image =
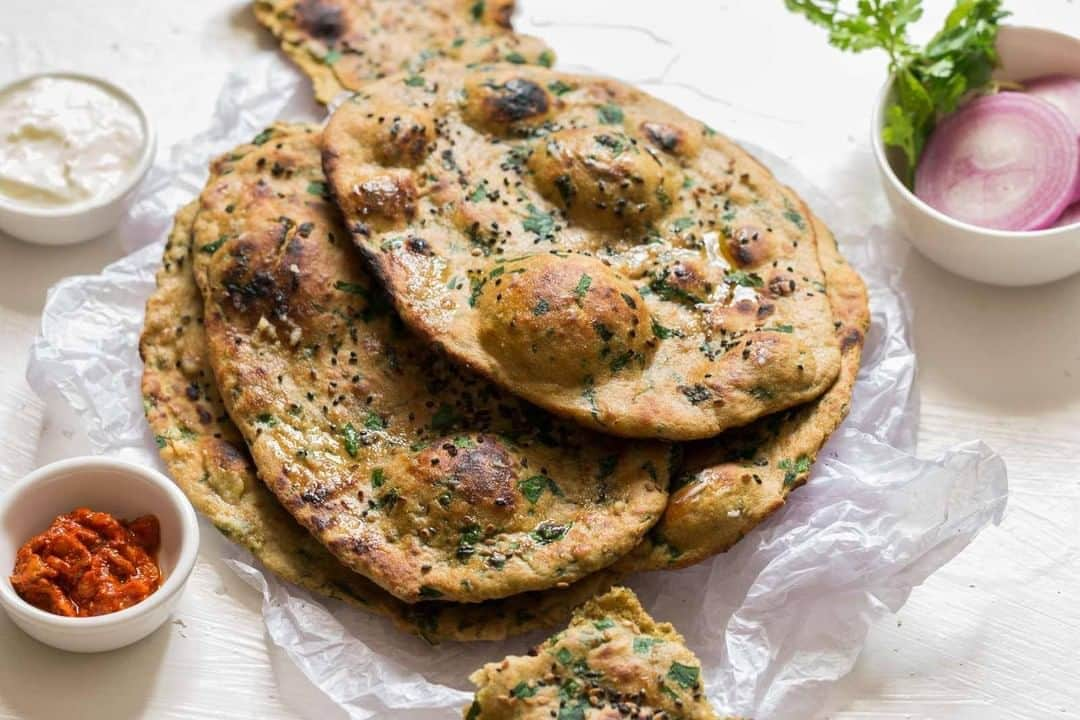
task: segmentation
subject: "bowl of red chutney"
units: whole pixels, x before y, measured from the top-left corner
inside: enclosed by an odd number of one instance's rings
[[[18,627],[39,641],[60,649],[76,652],[99,652],[117,649],[141,640],[162,625],[174,611],[196,560],[199,538],[197,518],[189,502],[169,479],[153,469],[106,457],[83,457],[56,462],[34,471],[0,496],[0,604]]]

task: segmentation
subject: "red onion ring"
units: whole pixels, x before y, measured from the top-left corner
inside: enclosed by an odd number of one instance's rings
[[[1063,75],[1050,75],[1026,82],[1025,86],[1027,94],[1043,99],[1059,108],[1069,117],[1075,128],[1080,142],[1080,78]],[[1080,181],[1078,181],[1073,200],[1080,201]]]
[[[1080,143],[1070,120],[1060,109],[1041,99],[1011,92],[977,98],[966,104],[940,122],[928,141],[916,173],[915,192],[926,203],[954,219],[989,228],[1014,231],[1043,230],[1054,223],[1072,201],[1080,176]]]
[[[1080,203],[1076,203],[1066,210],[1053,226],[1056,228],[1065,227],[1073,225],[1080,225]]]

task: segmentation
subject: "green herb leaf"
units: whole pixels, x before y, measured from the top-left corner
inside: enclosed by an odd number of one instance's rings
[[[804,218],[785,198],[785,210],[783,214],[784,218],[801,230],[806,230],[806,223]]]
[[[343,440],[346,451],[351,457],[356,457],[359,449],[359,434],[351,423],[348,423],[342,428]]]
[[[324,198],[329,197],[329,189],[327,183],[322,181],[310,181],[307,187],[307,193]]]
[[[362,285],[356,283],[345,281],[337,281],[334,286],[335,289],[343,292],[365,298],[369,297],[367,288]]]
[[[468,302],[470,307],[475,307],[482,291],[488,280],[474,276],[470,278],[470,294]]]
[[[547,478],[542,475],[534,475],[522,480],[518,482],[518,487],[522,494],[531,504],[535,504],[542,494],[547,484]]]
[[[695,666],[683,665],[675,660],[670,667],[666,677],[670,679],[682,687],[688,689],[693,687],[698,683],[700,675],[700,668]]]
[[[740,270],[725,272],[725,281],[740,286],[754,288],[761,288],[765,285],[763,280],[757,273],[750,273]]]
[[[385,482],[385,474],[383,468],[376,468],[372,470],[370,479],[372,488],[380,488]]]
[[[538,525],[530,534],[533,540],[544,545],[560,540],[566,535],[570,528],[570,524],[560,524],[549,521],[545,521]]]
[[[483,532],[481,526],[475,523],[472,523],[462,528],[460,542],[466,544],[474,545],[482,540],[483,536]]]
[[[785,458],[778,463],[778,467],[785,471],[783,484],[785,488],[793,487],[798,478],[810,472],[812,465],[812,459],[805,455],[802,455],[794,460]]]
[[[579,303],[583,300],[589,289],[591,287],[592,279],[588,274],[582,274],[576,287],[575,286],[574,294]]]
[[[695,225],[695,219],[688,217],[681,217],[674,221],[672,227],[675,233],[682,233]]]
[[[550,68],[553,66],[555,59],[554,55],[551,51],[545,50],[539,55],[538,60],[539,64],[545,67]]]
[[[469,200],[474,203],[478,203],[488,199],[488,190],[487,181],[483,180],[473,191],[468,197]]]
[[[562,496],[562,492],[554,480],[549,477],[542,475],[534,475],[519,482],[518,486],[523,495],[531,504],[535,504],[542,495],[545,489],[557,496]]]
[[[222,246],[227,240],[227,236],[222,235],[218,240],[205,244],[200,247],[200,252],[207,254],[212,254],[222,247]]]
[[[598,108],[598,113],[600,122],[606,124],[621,124],[624,120],[624,113],[620,107],[609,103]]]
[[[553,215],[543,212],[530,203],[527,207],[529,214],[522,222],[524,230],[535,234],[542,239],[551,238],[554,234],[555,221]]]
[[[654,646],[662,643],[664,640],[651,636],[636,636],[633,641],[633,653],[640,655],[648,655]]]
[[[407,86],[412,87],[423,87],[425,84],[425,80],[422,76],[418,75],[410,75],[404,82]]]
[[[323,58],[323,63],[329,66],[333,66],[341,58],[342,54],[341,52],[335,49],[330,49]]]
[[[668,328],[659,323],[654,317],[652,320],[652,330],[655,337],[662,340],[674,337],[683,337],[684,335],[680,330]]]
[[[556,80],[548,85],[548,89],[557,96],[561,96],[572,91],[574,88],[568,84],[560,80]]]
[[[578,699],[560,704],[556,720],[584,720],[586,709],[590,707],[588,703],[585,699],[578,698]]]
[[[666,268],[661,274],[654,276],[653,280],[649,283],[648,289],[664,300],[682,303],[690,305],[694,305],[705,302],[705,300],[668,281],[669,272]]]
[[[536,688],[530,686],[527,681],[520,681],[511,691],[511,695],[516,698],[521,699],[532,697],[536,694]]]

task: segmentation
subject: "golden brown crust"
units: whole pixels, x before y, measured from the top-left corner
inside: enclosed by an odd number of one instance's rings
[[[503,387],[555,413],[613,435],[684,440],[707,437],[819,397],[838,376],[840,355],[809,215],[799,199],[733,143],[667,105],[615,81],[568,75],[533,67],[466,68],[437,63],[419,75],[421,83],[399,74],[371,84],[335,112],[324,134],[323,164],[354,239],[387,287],[406,325]],[[387,154],[382,148],[404,142],[404,149]]]
[[[474,702],[465,712],[466,720],[549,720],[554,717],[602,720],[630,717],[667,717],[688,720],[714,720],[717,716],[706,697],[701,678],[700,662],[686,646],[683,638],[669,623],[657,623],[646,613],[633,593],[625,588],[617,588],[591,600],[575,612],[569,627],[535,648],[528,656],[511,656],[475,671],[469,679],[478,687]]]
[[[245,437],[261,475],[287,510],[341,561],[408,603],[430,598],[474,602],[569,584],[610,564],[633,549],[666,505],[669,448],[660,444],[628,444],[562,424],[452,364],[404,331],[362,266],[326,196],[314,129],[278,126],[215,162],[195,224],[195,276],[204,294],[210,359],[227,409]]]
[[[818,401],[759,421],[716,438],[686,445],[683,468],[675,480],[667,509],[647,540],[614,567],[619,572],[629,572],[689,566],[730,548],[748,532],[782,506],[788,493],[805,483],[818,452],[846,416],[860,365],[863,343],[871,322],[865,283],[840,254],[835,238],[818,218],[811,216],[819,240],[818,249],[826,276],[827,292],[837,323],[835,332],[843,351],[840,375],[834,384]]]
[[[254,0],[255,17],[279,39],[283,51],[312,79],[317,100],[326,105],[342,92],[358,90],[368,81],[400,71],[419,72],[434,59],[447,58],[466,64],[499,61],[548,65],[554,63],[554,53],[540,39],[512,33],[511,19],[515,4],[513,0]]]
[[[277,500],[259,479],[240,433],[225,413],[209,366],[201,298],[195,282],[190,259],[191,231],[198,203],[191,203],[178,213],[157,278],[157,289],[149,300],[139,351],[144,361],[142,387],[147,418],[168,471],[199,512],[207,516],[221,532],[260,561],[267,570],[307,590],[388,618],[400,629],[432,642],[494,640],[564,623],[575,606],[610,587],[615,576],[602,571],[562,589],[525,594],[479,604],[434,603],[406,604],[340,563],[281,507]]]

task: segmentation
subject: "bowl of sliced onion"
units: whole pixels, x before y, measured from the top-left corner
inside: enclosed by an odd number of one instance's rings
[[[886,109],[896,96],[891,79],[882,90],[873,121],[872,146],[890,205],[904,234],[922,254],[953,273],[981,282],[1007,286],[1028,286],[1052,282],[1080,272],[1080,38],[1038,28],[1004,26],[996,43],[1001,65],[995,75],[998,91],[966,100],[950,115],[939,119],[912,174],[903,154],[885,146],[882,135]]]

